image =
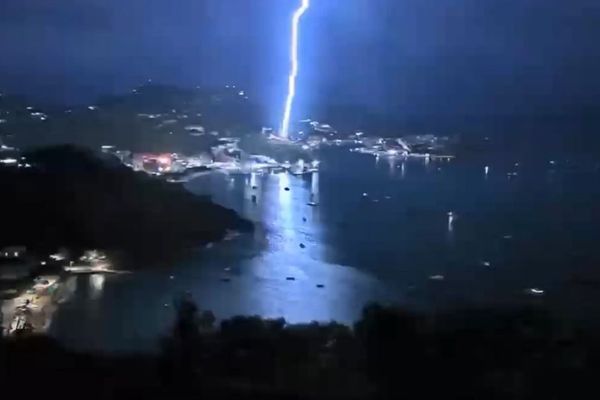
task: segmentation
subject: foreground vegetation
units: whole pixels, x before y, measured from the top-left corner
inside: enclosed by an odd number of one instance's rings
[[[180,396],[219,398],[394,398],[495,399],[579,398],[581,394],[593,395],[597,390],[594,378],[598,360],[598,336],[577,330],[551,318],[539,310],[468,311],[433,317],[417,315],[396,309],[372,305],[365,308],[362,317],[352,328],[335,323],[325,324],[287,325],[284,320],[265,320],[258,317],[238,317],[216,324],[212,313],[199,311],[192,301],[184,299],[177,304],[177,317],[171,333],[163,340],[160,354],[156,356],[119,356],[75,353],[67,350],[48,338],[36,337],[13,339],[2,344],[0,365],[2,380],[18,387],[34,380],[36,385],[27,387],[28,393],[35,396],[61,392],[61,397],[74,397],[84,394],[86,398],[176,398]]]

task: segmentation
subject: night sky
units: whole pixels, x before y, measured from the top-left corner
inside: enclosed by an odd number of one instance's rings
[[[299,110],[326,104],[354,105],[384,113],[427,114],[551,113],[593,109],[600,101],[600,46],[600,3],[596,0],[313,0],[312,7],[305,18],[301,40],[301,72],[299,84]],[[1,0],[0,5],[0,89],[30,95],[46,101],[65,102],[86,102],[101,94],[124,92],[150,78],[155,82],[188,86],[236,83],[248,89],[255,99],[279,112],[286,81],[289,17],[298,0]]]

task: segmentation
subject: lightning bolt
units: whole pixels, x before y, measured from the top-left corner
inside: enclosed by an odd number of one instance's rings
[[[290,56],[291,68],[288,80],[288,92],[285,104],[283,117],[280,134],[282,138],[288,138],[290,118],[293,104],[296,92],[296,81],[299,69],[298,56],[298,41],[300,20],[310,6],[310,0],[303,0],[300,6],[294,13],[292,19],[291,41],[290,48]]]

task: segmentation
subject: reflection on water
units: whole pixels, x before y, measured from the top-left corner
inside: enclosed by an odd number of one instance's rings
[[[188,279],[187,288],[203,306],[213,309],[220,316],[248,313],[276,317],[283,316],[290,321],[323,320],[336,319],[353,320],[367,297],[353,296],[353,292],[362,286],[369,287],[377,284],[371,278],[356,270],[333,263],[326,258],[326,250],[330,247],[323,236],[325,228],[320,217],[320,174],[316,172],[310,175],[296,176],[285,173],[255,174],[245,177],[235,176],[235,186],[230,187],[231,178],[223,175],[213,175],[209,184],[197,180],[189,189],[201,194],[211,194],[216,201],[241,212],[243,216],[255,222],[256,228],[250,243],[217,246],[203,258],[202,266],[194,265],[194,272],[200,274],[210,274],[211,269],[220,276],[227,274],[227,284],[214,287],[214,282],[203,277],[196,283]],[[372,289],[363,289],[363,295],[368,296]],[[224,270],[229,264],[235,267]]]
[[[388,157],[389,173],[392,178],[396,173],[396,166],[397,158],[395,157]]]
[[[286,247],[283,251],[294,251],[293,248],[294,244],[298,245],[297,233],[295,229],[292,202],[292,194],[290,190],[290,175],[286,173],[280,173],[282,174],[273,175],[278,181],[278,195],[276,201],[270,201],[267,199],[272,212],[281,222],[280,227],[280,233],[282,236],[282,241]]]
[[[455,216],[453,212],[449,212],[448,215],[448,232],[451,233],[453,232],[454,228],[454,224]]]
[[[319,173],[314,171],[311,175],[311,186],[310,201],[318,205],[319,201]]]
[[[262,203],[262,197],[261,182],[259,173],[254,172],[244,178],[243,193],[244,191],[244,204],[242,213],[249,219],[253,221],[258,221],[261,217],[260,207]],[[230,180],[228,181],[234,183],[228,186],[228,191],[235,194],[234,192],[236,188],[235,186],[236,182],[234,178],[224,178]]]
[[[105,277],[103,274],[90,274],[89,277],[89,281],[90,297],[92,300],[96,300],[100,298],[104,289]]]

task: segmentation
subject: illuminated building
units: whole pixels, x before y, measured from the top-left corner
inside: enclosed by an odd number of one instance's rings
[[[132,162],[134,170],[140,171],[144,171],[150,173],[158,173],[167,172],[171,171],[172,163],[173,162],[172,155],[168,153],[162,154],[142,153],[138,153],[133,156],[133,160]]]

